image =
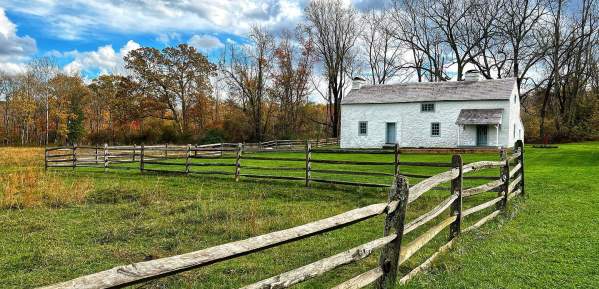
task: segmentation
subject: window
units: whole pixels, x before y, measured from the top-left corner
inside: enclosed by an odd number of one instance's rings
[[[436,122],[432,122],[434,123],[431,123],[431,136],[440,136],[440,123]]]
[[[359,124],[359,135],[367,135],[367,122],[365,121],[360,121]]]
[[[434,112],[435,110],[435,104],[433,103],[422,103],[421,106],[421,112]]]

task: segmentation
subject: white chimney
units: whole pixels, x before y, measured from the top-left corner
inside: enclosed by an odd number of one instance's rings
[[[358,77],[354,77],[352,81],[352,90],[356,90],[361,88],[366,82],[366,80],[362,78]]]
[[[464,81],[477,81],[481,79],[481,75],[479,71],[474,69],[473,69],[465,72],[464,77]]]

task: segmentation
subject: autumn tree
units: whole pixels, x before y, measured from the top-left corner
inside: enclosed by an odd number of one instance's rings
[[[52,78],[58,74],[58,66],[53,59],[46,57],[36,58],[28,64],[28,73],[30,73],[35,80],[35,90],[37,95],[36,98],[43,102],[43,108],[45,117],[44,124],[45,128],[44,139],[45,146],[49,144],[49,117],[50,109],[49,105],[51,92],[49,83]]]
[[[232,46],[226,51],[220,64],[220,70],[228,79],[230,91],[235,93],[241,102],[244,112],[248,114],[253,132],[253,139],[259,141],[263,140],[265,127],[267,127],[268,116],[265,116],[265,107],[269,82],[269,77],[272,66],[274,47],[274,36],[270,33],[259,27],[253,27],[249,37],[251,43],[242,48]]]
[[[90,99],[89,106],[90,113],[87,115],[90,123],[90,131],[98,135],[100,131],[105,126],[112,128],[114,128],[112,118],[112,113],[111,108],[113,108],[112,104],[116,96],[118,88],[118,76],[106,75],[102,75],[92,81],[92,82],[89,86],[94,96]]]
[[[181,44],[176,47],[167,47],[160,51],[154,48],[146,47],[131,51],[125,58],[126,68],[130,70],[143,88],[146,95],[150,96],[170,112],[170,116],[175,123],[179,134],[183,135],[187,133],[190,126],[190,113],[196,106],[201,105],[201,98],[210,96],[212,90],[209,78],[215,74],[217,67],[193,47],[185,44]]]
[[[40,112],[40,103],[36,96],[37,81],[32,73],[28,72],[17,76],[16,81],[17,86],[12,93],[11,100],[11,111],[13,123],[15,127],[16,137],[21,145],[29,144],[35,136],[36,134],[41,133],[39,126],[35,125],[44,119],[39,114],[36,118],[36,112]]]
[[[156,106],[160,111],[160,105],[155,103],[154,98],[144,97],[140,85],[129,77],[117,75],[102,75],[92,81],[89,87],[93,93],[87,109],[89,110],[88,119],[90,129],[93,133],[91,141],[96,142],[114,142],[122,139],[134,132],[130,130],[132,125],[141,123],[144,118],[151,116],[156,112]],[[117,132],[127,131],[129,133],[117,135]]]
[[[2,98],[3,106],[3,128],[2,126],[3,134],[3,143],[7,144],[10,143],[11,137],[11,129],[10,131],[11,123],[11,111],[10,111],[13,93],[17,86],[16,78],[15,77],[2,72],[0,72],[0,97]]]
[[[52,101],[51,106],[54,110],[57,134],[57,138],[56,142],[60,142],[65,141],[69,143],[77,143],[83,139],[85,132],[84,124],[85,116],[84,109],[88,104],[91,97],[91,92],[80,77],[76,76],[69,76],[60,74],[49,80],[52,90]]]
[[[306,121],[302,116],[310,91],[310,78],[312,73],[314,58],[314,47],[311,39],[302,37],[301,33],[294,36],[290,31],[284,31],[279,39],[274,55],[274,66],[272,74],[273,84],[271,91],[272,97],[278,104],[278,114],[276,128],[278,135],[284,138],[293,138],[298,136],[300,128]]]

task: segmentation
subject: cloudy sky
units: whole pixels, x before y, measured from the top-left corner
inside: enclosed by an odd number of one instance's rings
[[[219,49],[229,42],[242,43],[246,34],[252,25],[257,24],[277,32],[285,28],[292,28],[304,18],[303,12],[308,0],[237,0],[86,0],[0,0],[0,70],[15,72],[22,70],[24,63],[34,57],[51,56],[67,72],[80,72],[88,78],[103,73],[118,71],[122,68],[122,56],[131,50],[145,45],[159,48],[180,43],[188,43],[212,57],[216,57]],[[371,0],[351,0],[354,6],[360,9],[379,6],[381,1]]]

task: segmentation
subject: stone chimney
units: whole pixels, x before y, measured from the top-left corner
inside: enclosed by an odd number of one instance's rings
[[[464,81],[477,81],[481,79],[481,75],[479,71],[475,69],[473,69],[465,72],[464,77]]]
[[[366,82],[366,80],[360,77],[354,77],[352,80],[352,90],[356,90],[361,88]]]

